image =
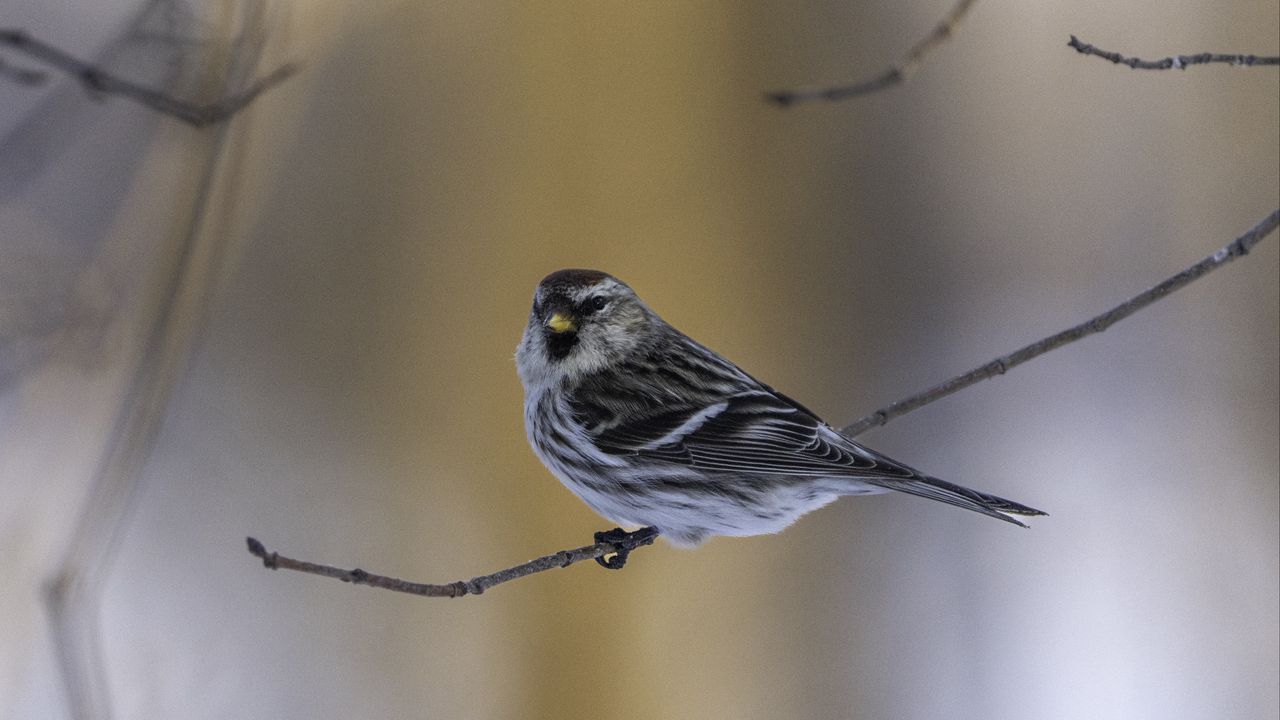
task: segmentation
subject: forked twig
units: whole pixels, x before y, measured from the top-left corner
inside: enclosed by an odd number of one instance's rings
[[[256,81],[244,91],[207,104],[200,104],[174,98],[166,94],[111,74],[21,30],[0,28],[0,46],[6,46],[33,59],[70,75],[78,80],[88,92],[121,96],[161,113],[174,117],[195,127],[202,127],[223,121],[240,111],[265,91],[281,83],[298,70],[294,64],[284,64]],[[37,84],[44,81],[46,75],[38,71],[13,68],[0,62],[0,67],[6,75],[25,84]]]

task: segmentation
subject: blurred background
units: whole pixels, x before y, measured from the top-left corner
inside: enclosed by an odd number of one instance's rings
[[[1203,51],[1277,54],[1280,12],[1275,2],[981,3],[908,85],[852,101],[781,110],[762,101],[765,90],[860,80],[896,61],[948,11],[948,0],[864,3],[477,3],[116,0],[11,0],[0,7],[0,27],[18,27],[122,75],[185,97],[215,100],[289,60],[303,70],[224,125],[197,130],[118,98],[92,97],[65,75],[31,88],[0,78],[0,608],[0,716],[7,718],[1028,718],[1260,718],[1280,716],[1280,578],[1277,237],[1267,238],[1251,255],[1111,329],[863,435],[863,442],[935,475],[1048,510],[1029,532],[911,496],[844,499],[773,537],[713,540],[693,551],[648,547],[617,573],[582,563],[459,600],[422,599],[264,568],[243,549],[247,534],[286,554],[433,583],[466,578],[589,541],[609,525],[558,484],[527,448],[513,355],[537,280],[561,266],[598,267],[622,277],[671,322],[838,424],[1104,310],[1218,249],[1278,207],[1280,74],[1273,68],[1136,72],[1070,51],[1067,36],[1147,59]],[[0,48],[9,65],[38,66]]]

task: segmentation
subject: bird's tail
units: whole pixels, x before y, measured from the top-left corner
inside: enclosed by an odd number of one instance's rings
[[[911,494],[935,500],[977,512],[1024,527],[1029,526],[1010,515],[1042,516],[1048,513],[999,497],[983,493],[929,476],[916,475],[911,477],[900,478],[888,477],[861,478],[862,481],[882,488]]]

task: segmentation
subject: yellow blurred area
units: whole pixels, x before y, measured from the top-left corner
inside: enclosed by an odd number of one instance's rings
[[[539,465],[526,443],[513,355],[537,280],[559,267],[594,267],[620,276],[670,322],[838,425],[1112,306],[1226,244],[1278,206],[1280,81],[1274,68],[1195,67],[1179,73],[1137,72],[1070,51],[1067,36],[1145,58],[1204,51],[1276,54],[1280,37],[1275,3],[981,3],[907,85],[844,103],[780,109],[761,100],[767,90],[868,78],[899,57],[944,15],[950,3],[545,3],[275,2],[236,20],[227,3],[193,26],[218,40],[173,71],[149,46],[100,59],[188,93],[219,89],[196,59],[221,58],[248,76],[292,60],[303,70],[220,129],[194,130],[113,98],[97,104],[64,78],[0,135],[0,561],[10,582],[0,595],[0,718],[58,718],[70,712],[42,597],[107,466],[125,489],[94,607],[112,718],[1259,718],[1280,709],[1280,587],[1277,237],[1229,267],[1110,330],[863,435],[865,443],[937,476],[1048,510],[1029,532],[911,496],[847,498],[774,537],[713,540],[693,551],[645,547],[619,573],[580,563],[457,600],[415,598],[264,568],[243,550],[246,534],[285,554],[429,583],[459,580],[581,544],[608,527]],[[61,4],[19,3],[34,34]],[[229,42],[247,27],[262,45]]]

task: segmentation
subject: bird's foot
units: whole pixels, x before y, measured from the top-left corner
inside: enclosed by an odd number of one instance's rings
[[[639,547],[652,544],[660,533],[655,527],[644,527],[629,533],[621,528],[600,532],[595,532],[594,537],[596,543],[608,543],[614,547],[615,551],[595,558],[596,562],[607,569],[620,569],[624,567],[631,551]]]

